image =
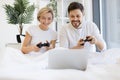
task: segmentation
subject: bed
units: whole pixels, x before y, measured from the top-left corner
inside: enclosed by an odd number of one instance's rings
[[[47,59],[45,58],[47,55],[47,53],[45,53],[45,55],[35,58],[27,55],[25,57],[23,53],[22,56],[20,50],[10,48],[6,48],[5,52],[1,52],[3,53],[3,57],[0,60],[0,80],[120,80],[120,52],[119,48],[110,49],[105,51],[106,52],[101,53],[97,53],[91,54],[91,56],[89,58],[88,65],[86,71],[83,71],[75,69],[48,69],[46,68],[47,64]],[[34,57],[36,57],[35,55]],[[30,59],[32,58],[32,60]]]

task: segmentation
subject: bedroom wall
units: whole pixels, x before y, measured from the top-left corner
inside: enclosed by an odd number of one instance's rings
[[[6,4],[13,4],[14,2],[14,0],[4,0],[0,1],[0,51],[4,49],[6,44],[9,43],[17,43],[16,38],[16,34],[20,33],[18,31],[18,29],[17,25],[9,24],[7,23],[5,9],[4,11],[3,5]],[[29,25],[30,24],[25,24],[27,25],[23,25],[27,27],[24,27],[24,29],[23,33],[25,33],[25,31]],[[35,0],[30,0],[32,2]]]
[[[16,32],[17,34],[17,30],[15,26],[16,25],[11,25],[7,23],[6,18],[5,12],[3,8],[3,5],[7,3],[12,4],[13,2],[13,0],[2,0],[0,3],[0,51],[4,46],[5,48],[5,44],[9,42],[15,42],[15,38],[14,37]]]

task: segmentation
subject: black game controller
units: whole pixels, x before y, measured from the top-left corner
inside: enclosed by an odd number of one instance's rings
[[[90,39],[88,40],[89,37],[86,37],[86,39],[82,41],[87,42],[92,41],[92,39]],[[85,45],[83,44],[85,43],[81,44],[79,45]]]
[[[87,42],[92,41],[92,39],[88,40],[88,38],[86,38],[86,39],[82,41]]]
[[[49,47],[50,45],[50,43],[48,42],[46,43],[42,43],[44,44],[40,43],[36,45],[36,46],[40,48],[44,46]]]

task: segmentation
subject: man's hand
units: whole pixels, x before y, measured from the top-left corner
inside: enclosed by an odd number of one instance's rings
[[[86,37],[89,43],[90,42],[92,44],[96,44],[97,43],[97,39],[93,36],[88,36]]]
[[[84,48],[84,43],[85,43],[83,39],[80,39],[77,44],[77,47],[80,48]]]

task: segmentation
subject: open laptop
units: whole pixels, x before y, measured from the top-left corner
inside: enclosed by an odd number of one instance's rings
[[[88,52],[89,54],[89,52],[85,50],[73,49],[53,49],[55,50],[51,50],[49,53],[48,60],[48,68],[53,69],[75,69],[86,70],[87,66]]]

